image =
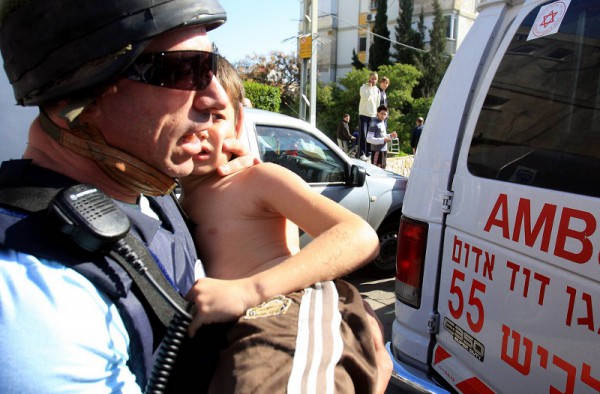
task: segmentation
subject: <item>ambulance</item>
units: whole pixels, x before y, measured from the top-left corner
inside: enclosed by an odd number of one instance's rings
[[[389,348],[396,376],[416,391],[474,393],[600,393],[600,0],[486,0],[478,6],[479,15],[449,67],[428,114],[408,183],[398,235],[397,273],[395,279],[395,316]]]

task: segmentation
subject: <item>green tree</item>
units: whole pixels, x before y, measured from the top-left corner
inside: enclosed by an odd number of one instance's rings
[[[424,49],[424,43],[426,28],[424,20],[424,9],[422,8],[420,13],[419,16],[419,20],[417,24],[418,38],[419,36],[420,43],[420,47]]]
[[[255,81],[247,80],[243,82],[244,85],[245,95],[252,103],[253,107],[267,110],[279,113],[281,101],[281,95],[280,91],[277,87],[264,84]]]
[[[414,4],[413,0],[400,0],[400,8],[395,31],[395,36],[397,43],[394,44],[395,53],[394,56],[397,62],[407,64],[416,65],[420,63],[421,52],[424,48],[424,33],[413,29],[412,24],[412,17],[414,8]]]
[[[450,61],[450,57],[446,51],[446,45],[447,41],[446,34],[446,23],[438,0],[434,0],[434,19],[432,28],[430,31],[430,49],[423,57],[423,64],[424,76],[421,82],[420,89],[420,96],[425,97],[433,97],[441,81]]]
[[[280,51],[273,51],[266,55],[256,55],[248,56],[243,60],[235,65],[244,81],[252,81],[277,88],[280,92],[281,106],[278,106],[277,113],[281,110],[284,112],[291,108],[296,108],[297,98],[299,94],[300,76],[300,62],[298,57],[294,54],[287,54]]]
[[[414,7],[413,0],[400,0],[398,17],[396,18],[395,37],[397,42],[399,42],[394,44],[395,53],[394,56],[397,62],[407,64],[412,64],[412,51],[405,46],[398,43],[410,45],[411,37],[413,31],[412,24],[412,15]]]
[[[377,5],[377,9],[373,31],[373,42],[369,49],[369,69],[376,70],[382,65],[387,65],[391,64],[390,59],[390,32],[387,26],[387,0],[378,0]]]
[[[316,111],[317,115],[316,124],[317,128],[329,136],[335,142],[337,138],[336,133],[338,124],[343,114],[339,114],[339,108],[336,107],[335,102],[335,98],[337,86],[333,83],[326,84],[322,82],[318,82],[317,87],[317,107]]]

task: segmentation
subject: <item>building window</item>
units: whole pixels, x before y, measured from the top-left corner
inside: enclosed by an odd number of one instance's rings
[[[378,7],[378,0],[371,0],[371,4],[370,8],[373,9],[377,9]]]
[[[446,26],[446,37],[449,39],[456,40],[457,38],[457,31],[456,20],[455,15],[444,16],[444,18]]]
[[[367,45],[367,40],[366,36],[364,37],[359,37],[359,52],[361,52],[366,51]]]

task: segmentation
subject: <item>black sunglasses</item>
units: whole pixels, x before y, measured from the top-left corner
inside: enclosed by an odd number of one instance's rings
[[[130,80],[157,86],[181,90],[203,90],[207,88],[216,74],[216,65],[217,55],[212,52],[187,50],[189,51],[174,51],[147,53],[143,53],[137,57],[134,62],[125,70],[124,77]]]

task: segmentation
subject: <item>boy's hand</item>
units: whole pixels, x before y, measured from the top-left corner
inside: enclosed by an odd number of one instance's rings
[[[249,154],[248,150],[242,142],[234,138],[229,138],[224,140],[223,147],[223,151],[232,153],[236,158],[224,165],[217,168],[217,173],[222,176],[226,176],[243,170],[257,164],[261,163],[260,159]]]
[[[208,278],[203,278],[197,280],[186,296],[186,300],[193,303],[195,307],[193,320],[188,329],[188,333],[191,337],[202,325],[220,322],[224,322],[235,321],[246,312],[248,306],[253,304],[247,300],[249,292],[247,286],[247,281],[243,279],[239,280],[223,280]]]

